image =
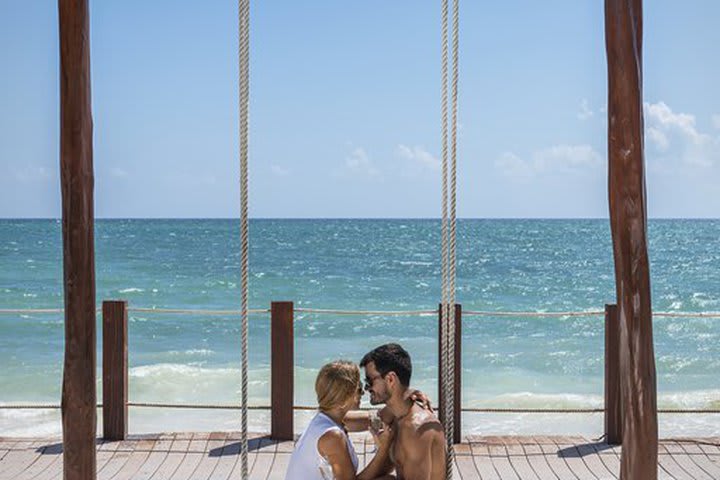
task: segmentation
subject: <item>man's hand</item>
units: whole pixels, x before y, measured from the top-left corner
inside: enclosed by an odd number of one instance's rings
[[[406,398],[410,399],[414,402],[419,404],[423,408],[433,413],[435,413],[431,405],[431,402],[429,398],[426,394],[419,390],[412,390],[408,389],[406,393]]]

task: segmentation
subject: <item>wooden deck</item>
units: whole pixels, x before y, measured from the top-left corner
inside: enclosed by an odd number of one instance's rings
[[[471,437],[456,448],[456,479],[549,479],[596,480],[618,478],[620,448],[578,437]],[[178,433],[154,435],[131,436],[129,440],[118,442],[98,442],[97,467],[99,480],[127,480],[240,479],[239,434],[235,432],[217,433]],[[0,479],[45,480],[62,478],[62,446],[57,438],[0,438]],[[659,479],[720,479],[720,438],[689,438],[661,440],[659,454]],[[251,479],[283,479],[294,442],[274,442],[263,436],[253,435],[250,444]],[[372,441],[365,435],[352,435],[362,467],[372,456]]]

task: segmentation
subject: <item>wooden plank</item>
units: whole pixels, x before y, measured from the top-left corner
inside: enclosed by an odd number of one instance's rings
[[[511,480],[519,478],[508,457],[506,448],[502,442],[503,441],[495,440],[487,444],[489,458],[501,478]]]
[[[2,459],[13,449],[14,445],[18,443],[17,441],[11,440],[5,440],[3,439],[0,443],[0,466],[2,463]]]
[[[271,309],[271,417],[271,438],[281,440],[290,440],[294,439],[293,423],[294,413],[293,409],[294,393],[294,326],[293,322],[294,312],[293,302],[271,302]]]
[[[112,453],[112,455],[106,463],[97,473],[97,478],[101,480],[111,480],[117,473],[121,471],[124,466],[129,460],[137,441],[127,440],[124,441],[116,442],[116,448]]]
[[[662,470],[664,470],[668,475],[677,480],[694,480],[675,460],[667,451],[664,444],[659,444],[658,459],[658,463]]]
[[[141,439],[143,440],[138,440],[128,460],[122,468],[111,480],[130,480],[139,471],[147,460],[154,446],[155,440]]]
[[[103,438],[109,440],[123,440],[127,437],[128,419],[128,318],[126,301],[104,301],[102,305],[103,325]]]
[[[60,454],[53,455],[53,460],[46,469],[39,473],[32,480],[52,480],[60,478],[62,475],[63,456],[61,452]]]
[[[226,440],[221,452],[217,466],[213,474],[213,480],[226,480],[230,478],[239,478],[239,476],[231,477],[231,474],[233,470],[239,462],[240,458],[240,451],[241,447],[239,442],[228,440]]]
[[[18,443],[3,459],[0,463],[0,480],[14,479],[31,466],[38,458],[38,454],[35,450],[39,442],[29,441],[24,441]]]
[[[149,480],[164,462],[172,445],[173,437],[170,435],[165,434],[160,436],[157,440],[154,441],[150,452],[144,463],[140,467],[133,477],[133,480]]]
[[[41,441],[35,443],[33,450],[35,461],[24,470],[22,474],[22,478],[27,479],[32,479],[37,477],[51,465],[54,461],[58,459],[59,455],[55,454],[45,453],[45,450],[51,451],[52,447],[47,446],[47,442]]]
[[[593,443],[581,437],[471,437],[469,442],[455,446],[454,477],[461,480],[478,479],[498,480],[503,479],[608,479],[617,478],[619,470],[619,447]],[[226,480],[240,477],[239,442],[232,440],[233,434],[217,433],[180,433],[177,438],[174,434],[140,438],[136,436],[123,442],[102,442],[97,445],[98,455],[99,477],[111,480],[164,480],[172,478],[179,480],[201,479]],[[680,441],[663,441],[661,450],[659,478],[697,479],[720,478],[720,466],[710,458],[720,457],[720,449],[701,439],[684,439]],[[13,461],[0,463],[0,478],[18,480],[53,480],[62,478],[62,455],[58,445],[46,439],[40,441],[26,440],[15,445],[11,451]],[[273,479],[284,478],[294,442],[276,442],[264,437],[252,446],[250,454],[251,478]],[[366,456],[370,461],[372,443],[367,437],[354,435],[353,439],[359,458]],[[566,453],[566,457],[557,457],[559,449]],[[100,466],[101,458],[108,462],[105,467]]]
[[[519,478],[532,480],[533,479],[541,480],[536,473],[528,461],[523,445],[511,437],[504,438],[505,446],[508,458],[515,472]]]
[[[486,443],[482,442],[470,443],[470,445],[474,465],[479,476],[483,479],[492,480],[500,480],[500,475],[490,459],[489,451]]]
[[[692,460],[697,467],[701,469],[711,478],[716,479],[720,479],[720,465],[713,463],[696,442],[687,441],[689,442],[678,442],[689,459]]]
[[[171,443],[167,451],[167,455],[162,463],[149,479],[152,480],[164,480],[172,477],[184,459],[189,445],[189,440],[179,440],[173,434]]]
[[[182,462],[174,473],[171,479],[182,480],[195,477],[192,476],[205,454],[205,448],[208,442],[209,434],[203,433],[196,433],[188,443],[185,451],[186,453]],[[183,443],[181,446],[185,446]]]
[[[219,455],[215,455],[211,456],[209,452],[216,450],[222,450],[227,435],[223,433],[213,432],[209,436],[203,457],[197,468],[193,474],[193,478],[202,479],[211,478],[219,460]]]
[[[459,474],[460,478],[463,480],[480,478],[477,470],[475,464],[471,455],[459,455],[455,457],[455,461]]]
[[[532,443],[528,441],[521,444],[525,456],[529,464],[536,476],[543,480],[548,479],[553,479],[557,477],[550,467],[540,446],[532,438]]]
[[[705,471],[698,467],[686,453],[682,445],[676,442],[666,442],[661,445],[665,450],[682,469],[684,471],[692,478],[699,480],[714,480],[712,476],[708,475]]]
[[[289,464],[291,454],[283,452],[278,452],[274,455],[274,459],[272,468],[268,475],[267,480],[283,480],[285,477],[286,471]]]
[[[96,455],[97,471],[98,473],[103,470],[107,464],[112,458],[115,452],[119,446],[121,442],[109,442],[101,441],[96,448]]]
[[[580,480],[572,470],[564,459],[558,455],[558,449],[557,444],[553,441],[551,437],[539,436],[537,438],[537,442],[544,454],[550,468],[558,480]]]
[[[605,304],[605,350],[604,373],[604,428],[606,441],[610,444],[622,444],[622,426],[620,380],[620,354],[619,350],[620,338],[620,329],[617,305],[611,304]]]
[[[90,66],[90,41],[88,0],[58,0],[60,48],[60,165],[62,214],[65,343],[61,409],[64,452],[64,480],[87,480],[96,478],[96,459],[95,438],[97,426],[96,397],[96,315],[94,241],[93,154]]]
[[[576,439],[580,441],[573,441],[566,437],[559,437],[556,442],[558,449],[568,466],[578,478],[585,479],[599,479],[598,475],[588,467],[585,459],[577,447],[577,444],[584,443],[584,439]]]
[[[613,452],[610,446],[606,444],[595,444],[594,447],[598,459],[606,469],[611,474],[611,478],[619,478],[620,464],[619,458],[617,454]]]
[[[258,452],[254,460],[252,468],[250,472],[250,479],[255,480],[265,480],[269,474],[270,470],[271,470],[274,458],[274,452]]]

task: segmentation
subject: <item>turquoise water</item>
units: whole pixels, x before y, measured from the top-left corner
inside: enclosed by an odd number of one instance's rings
[[[439,222],[435,220],[252,220],[250,307],[267,308],[272,300],[294,300],[296,307],[371,310],[436,309],[440,293]],[[458,227],[458,300],[465,310],[516,311],[594,311],[615,300],[611,240],[607,220],[460,220]],[[603,377],[603,318],[466,317],[463,326],[463,405],[470,407],[602,407]],[[96,223],[97,299],[127,299],[131,307],[235,309],[239,306],[239,226],[232,220],[101,220]],[[231,316],[178,315],[131,312],[129,328],[130,401],[231,403],[239,400],[239,320]],[[435,317],[344,316],[296,313],[296,404],[312,405],[314,373],[326,361],[340,357],[357,360],[370,348],[388,341],[399,341],[412,353],[414,365],[413,383],[437,398],[437,321]],[[720,220],[651,220],[648,225],[654,310],[659,311],[700,312],[720,311]],[[720,408],[720,319],[656,318],[654,325],[660,407]],[[0,402],[59,402],[64,334],[61,314],[0,315]],[[0,308],[62,308],[61,225],[56,220],[0,220]],[[464,423],[465,433],[602,433],[602,415],[495,415],[466,413]],[[169,430],[238,428],[238,413],[132,408],[130,432]],[[251,402],[269,403],[269,315],[259,314],[250,317]],[[60,432],[57,412],[0,410],[0,435]],[[720,415],[661,416],[661,433],[720,434]],[[251,428],[267,430],[267,413],[252,412]]]

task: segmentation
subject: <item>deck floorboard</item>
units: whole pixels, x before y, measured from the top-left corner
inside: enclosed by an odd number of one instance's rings
[[[609,480],[619,478],[621,448],[579,437],[525,436],[521,437],[471,436],[455,448],[455,477],[464,480],[547,480]],[[211,433],[177,433],[130,436],[128,440],[117,442],[97,441],[98,480],[227,480],[241,477],[240,436],[237,432],[215,432]],[[62,478],[63,457],[61,440],[57,438],[0,438],[0,480],[52,480]],[[720,478],[720,438],[684,438],[660,440],[658,479],[703,480]],[[250,435],[248,464],[251,478],[259,480],[284,480],[294,442],[276,442],[261,434]],[[371,437],[364,434],[352,434],[352,439],[362,466],[372,459],[374,448]]]

